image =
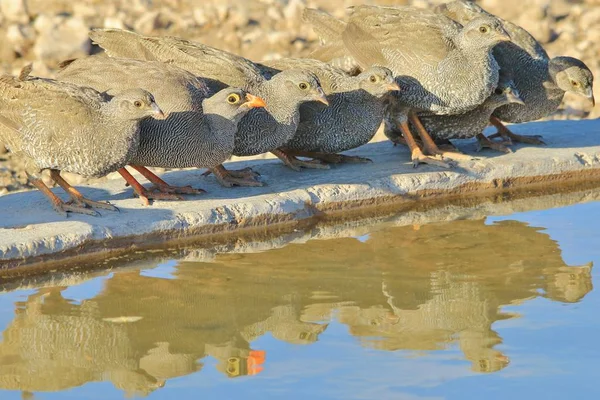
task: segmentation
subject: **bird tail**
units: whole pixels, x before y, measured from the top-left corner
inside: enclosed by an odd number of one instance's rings
[[[113,57],[130,58],[148,61],[157,61],[156,57],[145,44],[145,38],[137,33],[125,30],[111,28],[107,29],[99,29],[93,29],[89,32],[89,36],[93,43],[101,47],[109,56]]]

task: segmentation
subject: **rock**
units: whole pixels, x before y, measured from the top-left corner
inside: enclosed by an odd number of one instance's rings
[[[34,26],[38,34],[36,42],[33,50],[37,58],[42,60],[49,65],[56,65],[61,61],[66,59],[80,57],[89,54],[91,47],[91,43],[88,37],[88,27],[84,20],[78,17],[54,16],[50,16],[43,14],[36,19]]]
[[[27,8],[25,0],[0,0],[0,11],[6,20],[13,22],[24,23],[29,23],[30,19]]]

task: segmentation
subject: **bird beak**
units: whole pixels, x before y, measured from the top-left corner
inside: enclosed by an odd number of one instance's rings
[[[591,87],[587,89],[586,96],[589,100],[590,99],[592,106],[592,108],[595,107],[595,100],[593,90]]]
[[[499,30],[498,31],[498,39],[501,41],[510,41],[512,40],[507,31],[502,28]]]
[[[387,89],[390,91],[400,91],[401,89],[398,83],[394,82],[387,86]]]
[[[514,103],[518,104],[525,105],[525,103],[518,92],[519,91],[514,90],[510,90],[507,94],[507,99],[508,99],[510,103]]]
[[[322,88],[317,88],[316,92],[314,96],[314,100],[322,103],[328,106],[329,104],[329,103],[324,92]]]
[[[151,107],[154,113],[154,118],[162,120],[167,118],[167,116],[165,114],[156,103],[152,103]]]
[[[266,107],[266,104],[263,99],[257,96],[247,93],[246,96],[246,101],[243,105],[250,109],[255,108],[262,108]]]

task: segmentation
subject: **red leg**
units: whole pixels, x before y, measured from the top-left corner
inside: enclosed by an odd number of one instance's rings
[[[167,183],[148,169],[146,167],[134,165],[130,165],[141,174],[149,181],[153,183],[158,191],[164,193],[187,194],[198,194],[205,193],[205,191],[201,189],[195,189],[190,186],[180,187],[172,186]]]

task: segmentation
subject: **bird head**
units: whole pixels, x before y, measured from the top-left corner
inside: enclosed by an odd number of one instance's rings
[[[499,43],[511,40],[510,36],[505,30],[501,21],[494,17],[490,16],[483,16],[472,20],[464,26],[462,35],[463,34],[471,45],[481,47],[488,47],[490,48]]]
[[[134,120],[147,118],[148,117],[153,117],[156,119],[165,119],[166,115],[157,104],[152,94],[142,89],[130,89],[118,93],[113,97],[112,101],[116,101],[120,110],[125,118]]]
[[[242,89],[228,87],[218,92],[211,97],[203,100],[203,111],[207,114],[217,114],[222,117],[232,121],[237,122],[253,108],[261,108],[265,107],[265,103],[263,99],[249,93]]]
[[[550,68],[556,72],[555,79],[556,84],[563,90],[567,92],[571,92],[585,97],[589,99],[593,106],[595,106],[595,101],[593,91],[593,74],[584,62],[578,59],[570,57],[555,57],[550,62]]]
[[[360,82],[360,88],[374,96],[378,97],[382,97],[392,91],[397,91],[401,90],[399,85],[395,81],[392,71],[387,68],[378,66],[374,66],[364,71],[357,77]]]
[[[316,75],[308,71],[291,69],[289,70],[283,71],[273,77],[272,80],[284,80],[284,86],[279,89],[284,90],[290,95],[299,98],[301,102],[317,101],[329,106],[329,103]]]

